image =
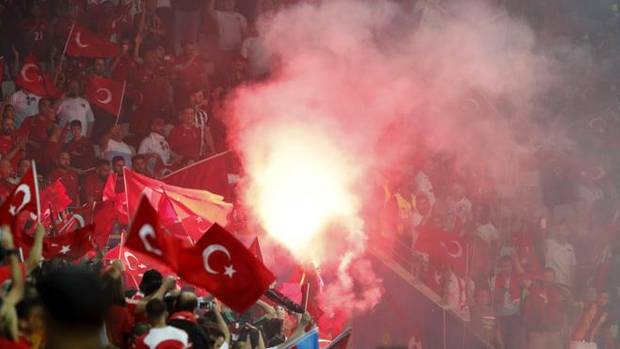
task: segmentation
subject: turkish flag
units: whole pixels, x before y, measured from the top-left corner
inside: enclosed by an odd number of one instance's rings
[[[112,207],[114,214],[109,217],[117,221],[122,224],[128,224],[129,222],[127,208],[126,192],[116,192],[116,185],[118,177],[117,173],[111,173],[108,177],[104,186],[102,195],[102,199],[103,203],[108,205],[105,207]]]
[[[133,215],[137,208],[139,200],[143,195],[148,199],[152,206],[158,207],[161,198],[165,192],[169,199],[178,217],[182,222],[190,237],[195,241],[199,239],[212,223],[217,223],[223,226],[227,225],[229,213],[232,211],[232,204],[225,202],[222,196],[217,195],[207,191],[183,188],[167,184],[157,180],[144,176],[125,168],[124,170],[126,186],[127,203],[129,215]]]
[[[261,249],[259,243],[258,237],[257,236],[250,246],[249,249],[254,255],[256,258],[262,262],[264,262],[263,259]]]
[[[461,275],[465,275],[466,263],[466,244],[458,235],[441,230],[428,227],[422,227],[418,229],[420,233],[414,247],[414,250],[428,256],[430,262],[437,266],[448,264],[452,267],[454,272]]]
[[[96,58],[101,57],[114,57],[118,55],[119,49],[118,45],[101,38],[78,24],[74,24],[69,34],[66,45],[66,55],[73,56]]]
[[[183,224],[178,215],[170,198],[164,192],[159,201],[158,208],[158,212],[161,226],[164,230],[173,235],[192,244],[193,244],[194,240],[191,236],[189,236]]]
[[[55,215],[67,209],[71,203],[71,198],[67,195],[66,190],[60,179],[58,179],[44,189],[40,194],[40,198],[42,210],[41,215],[41,221],[44,226],[48,226],[54,223],[56,219]]]
[[[43,255],[46,259],[50,259],[56,257],[72,260],[81,258],[94,248],[92,237],[94,233],[94,225],[88,225],[72,232],[50,237],[44,240]]]
[[[179,264],[178,273],[184,280],[203,288],[212,294],[233,310],[242,313],[257,301],[276,279],[269,269],[259,260],[239,241],[233,235],[217,224],[212,226],[193,247],[185,249],[179,256]]]
[[[160,220],[157,212],[149,202],[147,198],[143,198],[134,217],[124,246],[136,252],[161,261],[168,264],[171,268],[176,270],[178,263],[177,257],[182,246],[182,240],[166,232],[160,228]]]
[[[20,181],[13,192],[0,207],[0,225],[9,225],[14,235],[14,240],[17,244],[20,239],[20,231],[17,227],[18,216],[29,213],[31,218],[35,219],[38,212],[37,207],[37,189],[34,168],[31,168]]]
[[[123,263],[124,267],[126,284],[128,288],[138,289],[144,273],[150,269],[155,269],[166,275],[173,274],[172,270],[167,265],[162,263],[156,259],[148,258],[143,256],[139,256],[128,249],[119,244],[108,251],[104,257],[105,260],[110,261],[118,259]]]
[[[162,178],[162,181],[168,184],[188,188],[204,190],[220,195],[227,199],[231,198],[231,186],[228,181],[228,177],[232,152],[227,151],[202,160],[176,171]]]
[[[85,95],[89,102],[110,113],[113,115],[119,115],[123,102],[126,84],[124,82],[93,76],[89,80],[85,90]]]
[[[18,75],[15,80],[15,84],[21,88],[41,97],[50,97],[57,98],[63,94],[54,84],[52,79],[43,71],[34,55],[29,54],[25,59]]]

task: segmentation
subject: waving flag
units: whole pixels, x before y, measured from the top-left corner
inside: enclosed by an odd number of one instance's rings
[[[114,57],[118,55],[119,49],[118,45],[101,38],[78,24],[73,24],[66,43],[65,49],[68,56],[74,56],[95,58],[100,57]]]
[[[179,255],[179,261],[178,274],[186,281],[201,287],[206,290],[232,309],[240,313],[244,311],[258,300],[274,281],[275,277],[267,267],[261,262],[239,241],[235,237],[215,223],[193,247],[185,249]]]
[[[20,241],[20,230],[17,229],[17,222],[18,218],[22,213],[29,214],[35,218],[39,216],[39,203],[38,186],[36,180],[36,174],[34,165],[29,172],[27,172],[16,187],[14,191],[0,207],[0,225],[9,225],[14,235],[14,241]]]
[[[46,226],[55,223],[55,215],[67,209],[71,203],[71,198],[67,195],[66,190],[60,179],[58,179],[46,187],[41,193],[41,201],[42,213],[41,222]]]
[[[110,79],[98,77],[91,77],[86,87],[85,92],[86,97],[89,101],[89,102],[110,113],[110,114],[118,116],[120,113],[122,106],[126,88],[126,83]]]
[[[178,262],[177,256],[180,252],[182,245],[182,240],[164,231],[160,227],[160,222],[157,211],[151,205],[147,199],[143,198],[134,217],[126,240],[125,247],[144,255],[161,261],[168,264],[172,269],[176,269]]]
[[[125,168],[124,171],[125,175],[126,187],[127,203],[129,215],[135,214],[141,196],[143,195],[148,199],[152,206],[157,207],[161,198],[165,192],[169,199],[175,211],[189,235],[194,241],[199,239],[212,223],[217,223],[224,226],[228,223],[228,215],[232,209],[232,204],[225,202],[221,196],[203,190],[199,190],[183,188],[167,184],[157,180],[144,176]]]
[[[445,264],[449,264],[457,274],[464,275],[466,267],[466,246],[464,241],[458,235],[441,230],[433,229],[421,229],[413,249],[417,252],[428,257],[429,261],[437,266]]]
[[[230,163],[232,160],[232,152],[226,151],[197,162],[172,173],[162,178],[162,181],[168,184],[188,188],[204,190],[223,196],[225,199],[229,199],[231,195],[231,187],[228,178]]]
[[[56,98],[62,95],[62,93],[54,84],[52,79],[43,71],[34,55],[29,54],[25,59],[18,75],[15,80],[16,85],[25,90],[42,97],[51,97]]]

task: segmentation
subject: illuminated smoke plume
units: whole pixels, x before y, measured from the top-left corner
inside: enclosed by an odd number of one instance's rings
[[[515,146],[513,130],[519,127],[535,139],[538,133],[527,121],[537,96],[554,84],[551,58],[535,53],[535,37],[527,26],[495,9],[471,2],[444,9],[403,7],[391,1],[331,0],[310,4],[302,3],[282,10],[260,22],[259,28],[264,45],[278,58],[278,69],[268,81],[238,88],[228,100],[232,146],[241,153],[247,178],[243,190],[244,203],[250,207],[253,215],[270,236],[288,248],[299,260],[337,269],[338,278],[325,286],[328,312],[344,306],[350,311],[362,311],[376,304],[381,294],[381,284],[363,257],[367,240],[360,208],[369,200],[359,183],[371,186],[376,170],[409,172],[412,157],[417,151],[412,144],[415,137],[425,137],[429,146],[457,156],[462,166],[478,166],[499,182],[511,171],[510,157]],[[501,115],[493,107],[499,100],[510,107],[511,115]]]

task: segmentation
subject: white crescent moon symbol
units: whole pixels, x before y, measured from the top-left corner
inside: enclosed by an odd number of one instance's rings
[[[83,44],[81,41],[81,32],[78,31],[76,34],[75,39],[75,43],[76,43],[78,47],[83,48],[89,47],[91,45],[87,44]]]
[[[30,189],[28,185],[26,184],[22,184],[17,187],[17,188],[13,196],[13,198],[20,192],[24,192],[24,195],[21,202],[19,206],[16,207],[12,201],[9,209],[9,213],[14,216],[21,211],[24,206],[30,202],[31,196]]]
[[[103,104],[108,104],[110,103],[112,99],[112,95],[110,90],[106,88],[100,88],[96,90],[96,92],[97,98],[96,96],[97,101]],[[105,94],[105,98],[101,99],[97,97],[101,94]]]
[[[211,268],[209,264],[209,258],[211,254],[217,251],[224,252],[230,261],[231,257],[228,250],[223,246],[218,244],[213,244],[204,249],[202,254],[203,258],[204,266],[206,271],[212,274],[218,274],[220,273],[216,271]]]
[[[21,73],[22,79],[26,82],[32,82],[35,80],[28,78],[27,73],[29,69],[33,69],[38,70],[38,68],[35,64],[31,63],[26,63],[22,68]]]
[[[135,264],[139,264],[139,260],[130,252],[129,251],[125,251],[124,254],[124,258],[127,266],[129,270],[133,271],[137,269],[133,267],[129,260],[129,257],[133,258],[137,263]]]
[[[454,253],[447,252],[448,255],[453,258],[459,258],[462,256],[463,252],[462,246],[461,245],[458,241],[452,240],[447,243],[449,243],[454,245],[457,247],[457,251],[458,252]]]

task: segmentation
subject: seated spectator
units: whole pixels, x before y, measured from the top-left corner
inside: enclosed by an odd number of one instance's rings
[[[147,164],[146,157],[141,154],[137,154],[139,155],[135,155],[132,159],[132,169],[133,171],[146,176],[153,177],[153,173],[149,171]]]
[[[149,168],[151,173],[157,173],[161,171],[162,167],[171,165],[172,161],[172,156],[169,145],[164,135],[165,121],[160,118],[154,118],[151,124],[151,133],[141,143],[137,154],[143,154],[149,159]]]
[[[88,101],[81,96],[81,88],[79,82],[76,80],[71,80],[68,84],[66,95],[60,102],[60,104],[57,110],[59,124],[63,127],[75,120],[80,121],[81,127],[81,135],[84,137],[88,137],[92,132],[92,128],[95,120],[91,107]]]
[[[72,266],[66,266],[48,271],[40,277],[37,283],[37,290],[45,307],[46,349],[63,349],[67,348],[100,349],[107,345],[107,337],[103,337],[105,313],[108,305],[102,281],[96,273],[82,267]]]
[[[94,149],[90,140],[82,135],[82,124],[80,120],[74,120],[69,124],[69,128],[71,136],[71,140],[63,146],[63,150],[67,152],[71,155],[72,162],[71,167],[81,170],[85,170],[91,168],[94,163]]]
[[[197,306],[197,298],[195,294],[191,292],[181,292],[178,297],[175,306],[175,312],[169,317],[168,322],[171,325],[184,331],[188,334],[190,343],[192,348],[201,349],[211,349],[210,340],[208,335],[198,323],[195,313]]]
[[[106,160],[97,160],[95,171],[90,174],[85,178],[84,183],[84,203],[92,203],[94,202],[99,203],[102,201],[103,190],[107,180],[110,173],[110,162]]]
[[[179,114],[179,124],[172,129],[168,137],[168,142],[172,151],[184,158],[195,159],[199,159],[201,155],[200,148],[196,145],[201,144],[200,128],[199,130],[194,124],[194,110],[191,108],[183,108]]]
[[[184,331],[175,327],[167,325],[166,321],[168,314],[165,303],[159,299],[152,299],[146,303],[146,315],[151,328],[147,333],[136,340],[136,349],[178,349],[191,348],[188,339],[188,334]]]
[[[56,166],[52,172],[50,173],[48,182],[51,183],[58,179],[60,179],[66,190],[67,194],[72,201],[71,205],[74,207],[78,207],[81,205],[81,201],[79,197],[79,182],[78,177],[74,170],[70,168],[71,158],[68,152],[61,152],[58,156],[56,162]]]
[[[0,118],[3,119],[11,119],[14,124],[15,120],[15,107],[11,104],[7,102],[8,103],[3,103],[2,106],[0,114]]]
[[[101,148],[103,155],[104,159],[111,161],[115,157],[119,156],[124,159],[124,164],[131,163],[131,159],[135,153],[133,149],[123,140],[121,127],[118,125],[114,125],[108,133],[108,134],[103,137],[101,141]]]

